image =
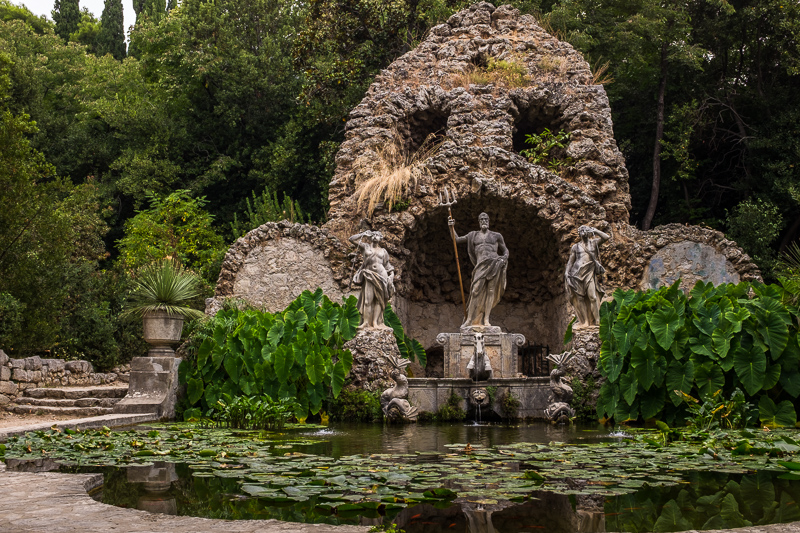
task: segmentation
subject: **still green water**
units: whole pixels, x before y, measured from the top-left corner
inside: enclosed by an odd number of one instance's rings
[[[395,524],[408,533],[465,532],[496,533],[539,531],[558,533],[613,531],[678,531],[690,529],[715,529],[800,520],[797,503],[800,485],[765,461],[755,468],[686,457],[679,447],[672,455],[626,444],[625,435],[611,432],[605,428],[541,424],[479,426],[468,424],[387,426],[333,424],[329,427],[297,428],[263,441],[268,444],[268,455],[250,459],[242,455],[205,461],[155,462],[131,466],[68,466],[68,471],[103,472],[106,484],[93,496],[108,504],[166,513],[229,519],[274,519],[313,523],[377,525]],[[241,434],[222,431],[233,441],[241,442]],[[170,427],[166,427],[157,438],[164,442]]]

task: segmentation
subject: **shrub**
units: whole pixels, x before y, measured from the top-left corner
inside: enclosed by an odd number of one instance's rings
[[[582,421],[596,421],[597,415],[595,407],[593,403],[593,396],[597,390],[597,385],[593,376],[589,375],[586,379],[585,383],[576,377],[572,380],[571,385],[574,394],[571,406],[575,411],[575,419]]]
[[[274,400],[268,395],[263,395],[251,397],[243,396],[232,398],[225,394],[212,409],[212,418],[229,427],[235,429],[264,430],[281,430],[288,421],[295,415],[295,403],[293,399],[285,398]]]
[[[503,418],[508,419],[514,419],[519,418],[518,411],[521,404],[520,400],[514,396],[511,390],[507,390],[500,400],[500,407]]]
[[[226,393],[230,397],[266,394],[272,398],[290,398],[296,401],[295,414],[299,420],[320,412],[329,390],[335,399],[339,394],[352,364],[352,353],[341,348],[344,342],[354,337],[360,319],[355,298],[351,296],[341,305],[333,303],[319,289],[313,293],[305,291],[282,312],[275,314],[248,309],[223,309],[193,333],[189,353],[197,353],[193,363],[184,362],[181,366],[181,382],[187,384],[187,403],[206,415]]]
[[[462,407],[464,400],[451,389],[451,392],[446,403],[440,406],[436,416],[438,421],[463,421],[466,417],[466,412]]]
[[[382,412],[379,399],[378,394],[364,390],[357,390],[346,389],[341,391],[338,397],[330,400],[328,404],[328,413],[331,419],[335,421],[360,422],[372,422],[382,420]]]
[[[687,296],[680,290],[678,281],[670,287],[644,292],[616,290],[612,301],[603,303],[601,311],[600,335],[602,342],[598,367],[607,380],[601,388],[597,406],[598,414],[622,422],[630,420],[660,418],[671,424],[689,415],[683,394],[705,399],[721,390],[723,396],[730,397],[737,388],[744,390],[745,400],[758,404],[761,424],[767,426],[795,426],[796,414],[792,403],[800,393],[799,352],[797,322],[800,312],[796,306],[782,304],[787,294],[780,286],[745,283],[714,285],[699,281]]]

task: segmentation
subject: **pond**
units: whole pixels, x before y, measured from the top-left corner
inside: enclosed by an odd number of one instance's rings
[[[658,433],[644,433],[636,438],[601,427],[561,426],[538,424],[477,426],[469,424],[388,426],[366,425],[294,426],[280,433],[242,432],[173,424],[125,432],[91,431],[68,434],[41,432],[8,442],[6,459],[9,469],[56,468],[71,472],[103,472],[106,483],[92,497],[109,504],[167,513],[229,519],[278,519],[298,522],[389,526],[393,524],[409,533],[462,532],[510,532],[677,531],[689,529],[714,529],[799,520],[800,479],[777,461],[800,451],[790,432],[762,435],[745,431],[703,436],[703,443],[658,443]],[[724,439],[748,442],[748,454],[726,455],[721,444]],[[712,438],[719,440],[718,451],[707,449]]]

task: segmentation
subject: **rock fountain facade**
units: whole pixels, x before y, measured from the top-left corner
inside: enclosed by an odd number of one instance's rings
[[[420,341],[428,353],[428,367],[410,364],[409,400],[422,411],[433,409],[454,391],[467,403],[471,395],[469,364],[475,349],[474,333],[481,333],[494,380],[503,379],[506,390],[520,400],[519,416],[543,417],[550,390],[546,371],[542,377],[521,376],[521,362],[513,355],[530,343],[561,352],[563,334],[574,313],[563,276],[582,226],[588,226],[608,237],[596,253],[605,270],[601,285],[608,296],[617,288],[651,288],[681,277],[688,288],[698,279],[717,282],[759,280],[759,271],[742,250],[721,233],[707,228],[673,224],[642,232],[629,224],[630,195],[624,159],[615,142],[608,99],[602,85],[593,85],[590,67],[575,49],[545,32],[531,16],[521,16],[514,8],[481,2],[452,16],[447,22],[431,29],[425,40],[378,75],[362,101],[350,114],[329,193],[329,221],[321,227],[284,222],[265,224],[236,241],[225,258],[214,298],[207,305],[211,313],[225,297],[244,298],[271,311],[281,310],[303,290],[322,287],[332,299],[353,293],[350,236],[366,231],[380,232],[394,272],[392,303],[409,336]],[[456,264],[448,209],[458,228],[470,228],[484,211],[509,252],[504,291],[490,315],[500,331],[462,331],[465,316],[457,274],[474,270],[464,243]],[[424,161],[424,170],[404,195],[402,208],[391,210],[380,204],[371,215],[358,200],[360,188],[388,145],[410,158],[433,136],[437,147]],[[525,135],[545,130],[571,134],[563,155],[574,162],[558,174],[523,157]],[[360,351],[350,377],[357,386],[379,390],[391,385],[391,366],[381,348],[365,338],[357,341]],[[596,373],[597,329],[591,325],[576,335],[570,348],[577,355],[564,367],[569,377]],[[486,68],[491,60],[507,60],[523,67],[527,81],[514,87],[501,82],[487,85],[470,84],[469,72]],[[438,199],[446,185],[459,201],[448,208]],[[465,293],[471,284],[464,278]]]

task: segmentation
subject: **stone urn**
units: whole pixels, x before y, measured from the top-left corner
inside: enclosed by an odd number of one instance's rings
[[[145,341],[151,345],[148,356],[153,357],[174,357],[175,353],[172,346],[180,342],[184,320],[183,316],[160,311],[148,312],[143,315],[143,331]]]

